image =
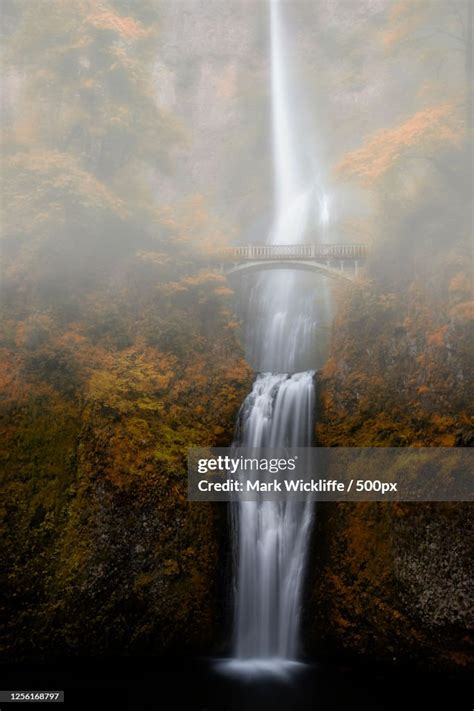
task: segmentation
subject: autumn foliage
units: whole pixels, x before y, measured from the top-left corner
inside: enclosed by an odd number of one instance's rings
[[[418,111],[395,128],[383,129],[370,138],[363,147],[348,154],[340,163],[337,168],[341,176],[357,178],[370,185],[381,178],[389,171],[408,158],[422,158],[426,155],[451,145],[459,147],[463,140],[463,127],[458,108],[451,103],[444,103],[439,105]]]
[[[0,647],[9,658],[62,652],[87,654],[171,648],[178,640],[199,649],[214,632],[217,616],[210,579],[216,579],[220,556],[217,533],[224,512],[208,505],[190,507],[186,499],[186,456],[188,447],[230,443],[237,409],[252,377],[239,345],[231,291],[213,256],[213,246],[226,244],[227,236],[201,195],[186,195],[179,204],[165,204],[156,199],[155,187],[171,164],[173,147],[181,138],[180,124],[156,105],[152,75],[158,32],[156,3],[99,2],[9,2],[13,30],[8,46],[8,70],[21,87],[4,124],[2,329],[0,342],[2,507],[5,520],[1,554],[8,568],[1,613],[7,621]]]
[[[468,4],[421,0],[402,0],[387,4],[385,20],[377,35],[388,65],[408,70],[411,99],[391,103],[396,112],[339,160],[336,175],[370,193],[372,211],[365,230],[372,236],[371,252],[363,280],[339,299],[329,358],[319,374],[320,409],[316,432],[322,446],[379,447],[468,447],[474,445],[472,412],[474,323],[472,265],[472,127],[468,124],[473,82],[465,68],[473,58],[467,38]],[[472,510],[469,502],[332,504],[321,510],[318,537],[328,542],[316,561],[312,587],[312,624],[320,649],[383,660],[390,664],[402,659],[432,668],[466,671],[472,666],[473,650],[464,613],[470,555],[465,533],[472,524]],[[452,67],[448,80],[440,80],[433,67]],[[425,61],[428,71],[419,71]]]

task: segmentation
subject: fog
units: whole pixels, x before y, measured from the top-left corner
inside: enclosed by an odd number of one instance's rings
[[[242,507],[231,532],[225,508],[186,499],[186,454],[190,447],[266,446],[371,447],[464,447],[472,444],[472,2],[465,0],[74,0],[2,0],[2,174],[0,375],[2,508],[6,516],[2,552],[8,573],[2,606],[9,618],[0,644],[8,660],[113,657],[126,656],[127,671],[151,654],[150,699],[167,673],[157,677],[157,657],[228,652],[234,615],[234,662],[252,672],[254,656],[264,670],[274,657],[292,668],[304,643],[310,655],[361,656],[371,671],[373,660],[459,671],[466,669],[469,580],[468,515],[461,504],[333,505],[314,518],[312,505]],[[344,707],[360,685],[322,666],[308,683],[325,687],[326,708]],[[379,684],[385,709],[386,688],[409,694],[393,675]],[[172,692],[191,696],[197,687],[180,679]],[[232,614],[231,586],[241,600]],[[202,686],[212,682],[196,667]]]
[[[271,91],[268,7],[260,2],[204,2],[189,0],[185,3],[148,3],[120,23],[114,20],[113,9],[123,17],[127,3],[113,2],[109,14],[89,14],[83,27],[79,2],[52,13],[48,27],[41,17],[43,3],[5,2],[3,27],[6,43],[3,120],[7,153],[8,213],[4,251],[5,263],[28,260],[28,272],[54,279],[58,268],[87,278],[96,269],[95,258],[104,259],[138,242],[136,232],[150,231],[150,240],[160,231],[147,225],[130,227],[129,216],[146,193],[147,208],[164,207],[180,212],[182,200],[199,194],[212,218],[218,220],[227,243],[266,243],[271,226],[274,194],[272,182]],[[304,239],[334,242],[382,242],[390,232],[390,258],[378,257],[376,274],[393,273],[394,245],[422,251],[422,261],[436,259],[437,248],[451,246],[469,228],[469,157],[463,137],[470,83],[468,4],[462,0],[405,5],[387,0],[352,2],[283,2],[292,114],[299,140],[299,164],[314,180],[315,222]],[[25,205],[21,193],[27,178],[21,171],[26,169],[37,189]],[[69,190],[65,192],[50,177],[55,170],[68,174]],[[350,153],[371,145],[375,141],[352,171]],[[23,230],[31,235],[31,221],[37,233],[31,243],[10,233]],[[324,222],[316,216],[322,200],[329,211]],[[48,153],[58,152],[58,165],[47,165]],[[65,43],[75,34],[83,42],[68,48]],[[25,166],[20,163],[25,152],[37,156]],[[443,200],[441,221],[433,216]],[[47,210],[53,204],[56,222]]]

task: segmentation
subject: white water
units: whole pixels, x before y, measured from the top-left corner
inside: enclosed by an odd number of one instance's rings
[[[272,130],[274,189],[274,217],[268,240],[273,244],[298,244],[308,241],[326,241],[327,226],[330,221],[329,199],[318,176],[314,172],[314,161],[308,159],[306,144],[297,124],[298,105],[293,96],[294,81],[290,81],[290,55],[286,40],[284,11],[290,9],[291,3],[284,3],[280,0],[270,0],[272,117]],[[249,360],[257,370],[272,372],[294,372],[314,368],[320,335],[318,328],[321,322],[327,322],[329,305],[325,285],[320,283],[316,291],[314,276],[289,270],[261,273],[250,293],[249,320],[253,325],[248,330],[246,347]]]
[[[234,609],[235,615],[233,656],[225,665],[227,670],[248,675],[288,673],[298,667],[300,616],[307,552],[312,519],[311,503],[261,501],[236,503],[233,509],[233,531],[236,568]],[[238,447],[307,447],[312,445],[314,421],[314,370],[316,332],[326,294],[317,302],[314,278],[287,270],[263,273],[257,280],[249,296],[249,314],[254,324],[248,335],[248,355],[260,373],[240,410],[235,442]],[[329,201],[314,174],[314,166],[305,153],[305,146],[295,123],[295,105],[292,99],[281,0],[270,0],[272,115],[275,206],[273,225],[269,237],[272,244],[292,244],[307,241],[325,241],[325,230],[329,221]],[[317,228],[319,234],[310,233]]]
[[[234,511],[234,540],[236,564],[235,591],[235,622],[233,657],[227,667],[239,673],[279,673],[295,668],[299,650],[299,629],[303,583],[312,514],[311,503],[257,501],[238,503]],[[241,447],[311,446],[314,421],[314,371],[296,372],[301,364],[314,364],[314,345],[318,324],[318,313],[315,307],[314,288],[308,288],[308,281],[290,270],[261,274],[250,296],[255,326],[249,337],[249,354],[259,370],[267,371],[259,375],[239,414],[236,442]],[[329,218],[327,200],[312,176],[306,174],[301,152],[304,148],[293,123],[294,111],[291,100],[281,1],[271,0],[272,119],[275,189],[275,217],[269,240],[275,244],[304,243],[315,204],[319,205],[319,224],[326,224]]]
[[[239,504],[236,525],[238,545],[236,600],[236,627],[234,655],[239,660],[273,659],[290,660],[297,656],[297,634],[300,611],[300,600],[311,517],[311,503],[258,501]],[[237,433],[237,443],[246,447],[310,446],[312,441],[314,398],[313,371],[289,375],[264,373],[258,376],[251,392],[241,408]]]

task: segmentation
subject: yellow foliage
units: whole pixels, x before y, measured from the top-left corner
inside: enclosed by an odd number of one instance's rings
[[[391,50],[418,27],[422,20],[422,15],[420,10],[423,10],[423,2],[426,7],[426,0],[401,0],[394,3],[389,13],[389,26],[382,34],[382,43],[387,50]]]
[[[428,345],[439,347],[443,347],[445,344],[445,337],[448,326],[444,325],[436,331],[428,336],[427,341]]]
[[[131,17],[124,17],[115,13],[107,7],[106,3],[95,4],[96,10],[86,17],[85,22],[100,30],[112,30],[128,40],[133,40],[144,37],[149,33],[144,29],[140,23]]]
[[[213,293],[218,296],[232,296],[234,293],[234,291],[228,287],[223,286],[223,287],[214,288]]]
[[[452,434],[445,434],[440,437],[438,446],[447,447],[454,447],[455,445],[456,440],[455,435],[451,433]]]
[[[455,320],[460,321],[470,321],[474,319],[474,300],[462,302],[452,308],[449,312],[450,317]]]
[[[159,404],[155,401],[154,397],[168,388],[175,375],[173,368],[177,361],[172,355],[160,353],[153,349],[143,347],[138,343],[121,353],[105,353],[100,364],[101,368],[93,368],[87,387],[87,397],[89,401],[103,404],[122,412],[134,410],[136,406],[141,410],[157,409]]]
[[[450,293],[457,292],[463,292],[472,293],[472,279],[469,278],[465,271],[459,271],[450,281],[448,289]]]
[[[169,559],[164,561],[162,571],[165,576],[175,576],[179,574],[179,565],[175,560]]]
[[[348,177],[355,176],[370,185],[394,167],[402,156],[406,155],[408,149],[417,148],[439,147],[448,144],[458,145],[462,138],[461,121],[457,113],[456,108],[451,102],[442,104],[419,111],[397,127],[378,131],[363,147],[348,154],[338,165],[336,169],[339,174]]]
[[[166,293],[171,295],[176,293],[192,291],[204,287],[207,294],[210,285],[214,284],[222,284],[222,287],[217,287],[212,291],[216,295],[226,295],[229,291],[231,295],[233,292],[225,286],[226,278],[217,272],[209,271],[202,271],[197,274],[190,276],[183,277],[180,281],[174,282],[166,282],[161,288]]]

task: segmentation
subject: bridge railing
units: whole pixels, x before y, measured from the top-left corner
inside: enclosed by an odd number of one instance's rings
[[[289,259],[318,260],[322,260],[326,261],[331,259],[346,260],[356,260],[365,258],[368,252],[367,245],[350,243],[346,244],[331,244],[323,245],[314,244],[280,245],[249,245],[225,249],[225,255],[238,261],[253,260]]]

